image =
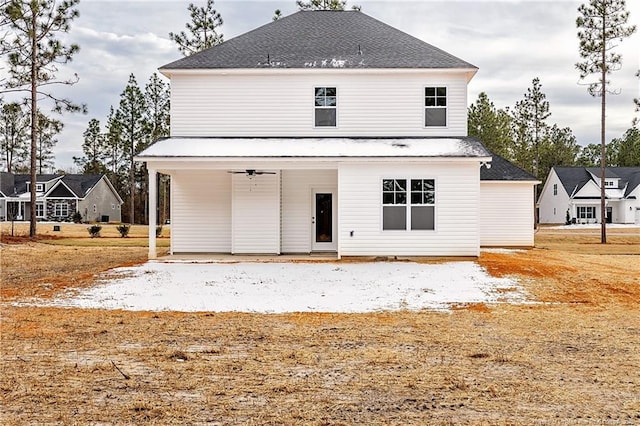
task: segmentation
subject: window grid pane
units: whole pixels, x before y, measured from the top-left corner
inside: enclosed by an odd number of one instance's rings
[[[446,127],[447,123],[446,121],[447,109],[446,111],[447,103],[447,87],[427,87],[425,90],[425,127]]]
[[[315,127],[336,127],[337,123],[336,115],[337,99],[337,89],[334,87],[317,87],[314,89],[315,93],[314,103],[315,109]]]
[[[415,205],[431,205],[435,204],[435,183],[433,179],[412,179],[411,182],[412,193],[411,196],[411,203]]]
[[[384,179],[382,187],[383,191],[383,204],[391,205],[406,205],[406,200],[407,196],[406,189],[406,183],[407,183],[405,179]]]

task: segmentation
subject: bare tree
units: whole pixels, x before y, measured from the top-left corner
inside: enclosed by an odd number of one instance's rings
[[[605,174],[606,164],[606,143],[605,139],[606,127],[606,93],[613,93],[608,88],[607,75],[621,67],[622,56],[614,51],[616,40],[621,41],[635,32],[636,26],[626,26],[630,14],[626,9],[626,4],[624,0],[590,0],[588,5],[583,3],[578,9],[579,16],[576,21],[579,43],[579,53],[583,61],[576,64],[582,81],[592,74],[598,75],[597,80],[588,84],[588,92],[593,96],[601,96],[601,153],[600,157],[601,175],[601,243],[606,243]]]

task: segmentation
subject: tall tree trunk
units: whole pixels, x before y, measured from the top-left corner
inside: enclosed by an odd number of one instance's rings
[[[36,184],[37,180],[36,169],[36,153],[37,107],[37,52],[36,15],[32,2],[31,11],[31,30],[33,34],[31,38],[31,112],[31,143],[30,174],[31,175],[30,196],[31,211],[30,212],[30,228],[29,232],[30,238],[36,238]]]
[[[135,194],[135,173],[134,167],[135,169],[134,156],[134,142],[132,139],[131,143],[130,172],[130,222],[133,226],[134,223],[135,199],[134,200]]]
[[[601,218],[601,243],[606,244],[606,222],[605,189],[606,148],[605,135],[606,91],[606,18],[603,15],[602,24],[603,44],[602,51],[601,90],[602,88],[601,103],[601,183],[601,198],[600,202]]]

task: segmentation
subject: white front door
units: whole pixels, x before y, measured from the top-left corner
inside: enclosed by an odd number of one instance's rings
[[[312,189],[311,231],[312,243],[312,251],[337,251],[336,228],[336,193],[335,189]]]

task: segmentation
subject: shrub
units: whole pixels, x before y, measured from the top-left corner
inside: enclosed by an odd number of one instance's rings
[[[128,236],[128,234],[130,230],[130,225],[125,224],[117,226],[117,229],[121,236],[121,238],[129,237]]]
[[[100,225],[93,225],[87,228],[87,229],[91,237],[91,238],[100,237],[100,232],[102,228]]]
[[[72,221],[75,223],[81,223],[82,219],[82,216],[80,212],[76,211],[72,216]]]
[[[156,237],[160,237],[163,228],[162,225],[156,227]]]

